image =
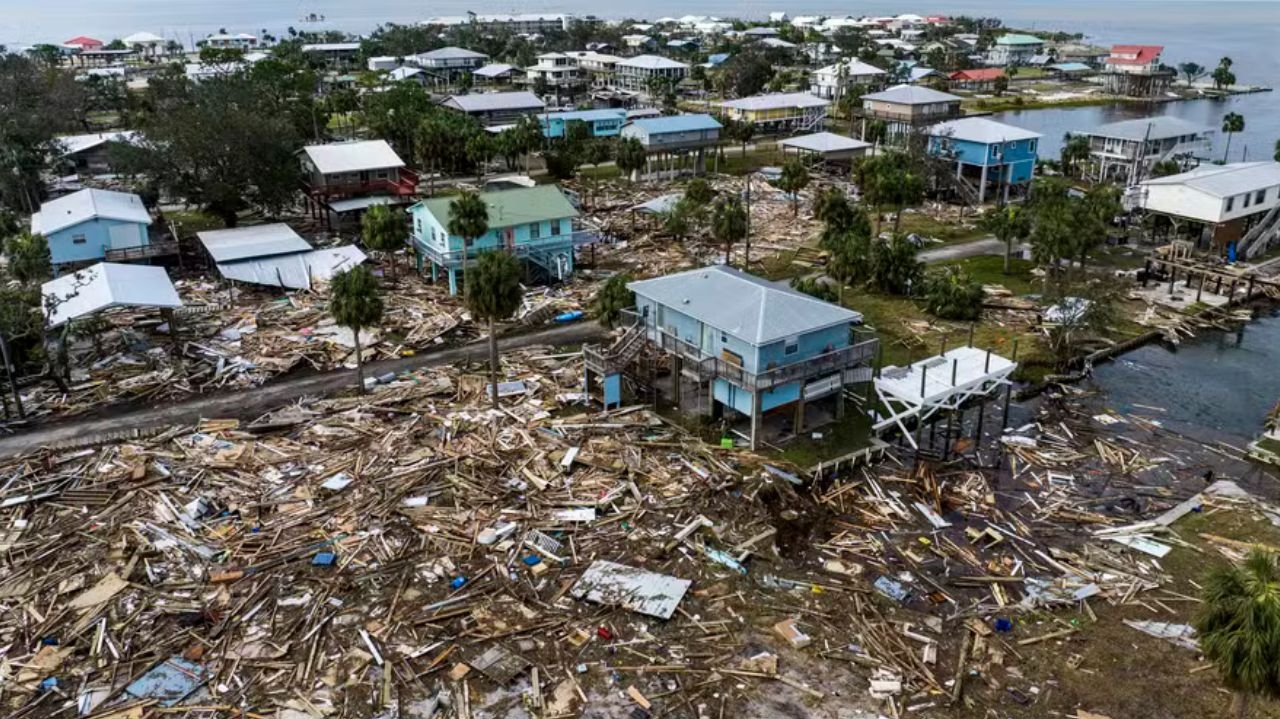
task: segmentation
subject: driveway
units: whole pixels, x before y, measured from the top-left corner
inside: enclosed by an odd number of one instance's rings
[[[924,250],[918,253],[917,258],[926,263],[935,263],[972,257],[993,255],[1002,256],[1005,250],[1005,244],[994,237],[987,237],[981,239]],[[1014,247],[1017,255],[1025,245]]]

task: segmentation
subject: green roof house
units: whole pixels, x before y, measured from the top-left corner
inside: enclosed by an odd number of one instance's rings
[[[481,197],[488,208],[488,232],[466,247],[466,264],[473,264],[480,253],[487,251],[507,251],[525,260],[552,280],[563,279],[572,273],[574,248],[598,240],[597,235],[575,229],[575,221],[580,213],[556,185],[535,186],[482,193]],[[453,198],[445,196],[422,201],[409,208],[413,219],[412,241],[418,255],[419,271],[429,263],[433,281],[442,270],[447,274],[451,294],[458,293],[458,273],[464,270],[463,238],[448,231]]]
[[[1006,34],[996,39],[988,54],[987,63],[992,66],[1006,67],[1012,65],[1017,66],[1026,64],[1034,57],[1044,51],[1045,41],[1041,38],[1024,34]]]

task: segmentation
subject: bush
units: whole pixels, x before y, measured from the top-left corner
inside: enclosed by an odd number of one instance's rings
[[[791,287],[798,291],[824,301],[835,303],[838,298],[838,290],[830,285],[815,278],[795,277],[791,282]]]
[[[973,321],[979,319],[984,293],[982,286],[959,267],[951,266],[929,274],[925,283],[926,310],[939,318],[951,320]]]

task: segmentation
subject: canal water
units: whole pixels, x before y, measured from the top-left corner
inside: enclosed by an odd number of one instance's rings
[[[1096,368],[1090,385],[1105,392],[1111,406],[1120,411],[1150,417],[1175,431],[1207,441],[1222,440],[1240,447],[1260,434],[1265,418],[1280,399],[1280,313],[1273,312],[1247,325],[1239,332],[1207,331],[1175,348],[1152,343]]]
[[[1221,99],[1207,99],[1161,103],[1153,105],[1122,103],[1100,106],[999,112],[991,118],[1043,134],[1039,151],[1041,158],[1058,159],[1066,132],[1091,129],[1110,122],[1161,115],[1178,117],[1215,130],[1212,160],[1222,160],[1226,147],[1225,136],[1220,132],[1223,116],[1230,112],[1240,113],[1246,120],[1246,130],[1231,137],[1230,160],[1234,162],[1246,159],[1256,161],[1271,159],[1275,151],[1275,144],[1280,138],[1280,94],[1271,92],[1232,96]]]

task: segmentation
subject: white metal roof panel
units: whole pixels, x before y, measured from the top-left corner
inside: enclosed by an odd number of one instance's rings
[[[307,146],[304,151],[321,174],[330,174],[405,167],[405,163],[385,140],[367,140]]]
[[[868,100],[910,105],[939,103],[946,102],[959,102],[961,98],[951,94],[923,87],[908,85],[898,85],[877,93],[868,94],[863,96],[863,101]]]
[[[486,59],[488,56],[482,53],[459,47],[445,47],[416,55],[415,59],[437,60],[452,59]]]
[[[515,70],[513,65],[497,63],[486,65],[473,71],[472,75],[483,77],[497,77],[511,72]]]
[[[484,93],[451,96],[446,100],[446,104],[468,113],[510,110],[541,110],[546,106],[536,95],[527,91],[512,91],[514,92]]]
[[[240,282],[293,289],[310,289],[315,282],[327,282],[335,275],[364,262],[368,257],[358,247],[348,245],[341,247],[322,249],[284,255],[217,264],[218,271],[226,278]]]
[[[670,59],[662,56],[654,55],[640,55],[635,57],[629,58],[618,63],[619,67],[632,67],[644,69],[669,69],[688,68],[687,64]]]
[[[76,135],[57,137],[56,141],[62,150],[64,155],[71,155],[100,146],[109,142],[131,143],[140,137],[140,133],[133,131],[116,131],[111,132]]]
[[[686,580],[604,560],[596,560],[586,570],[571,590],[573,597],[601,604],[616,605],[638,613],[663,619],[670,619],[692,582]]]
[[[823,153],[840,152],[862,149],[872,147],[871,143],[828,132],[816,133],[788,138],[781,141],[783,146]]]
[[[1280,185],[1280,163],[1265,161],[1261,162],[1237,163],[1225,165],[1206,165],[1184,173],[1144,181],[1142,185],[1183,185],[1215,197],[1230,197]]]
[[[50,316],[51,327],[57,327],[68,321],[114,307],[150,307],[171,308],[180,307],[182,303],[164,267],[113,263],[98,263],[87,268],[61,276],[43,284],[41,291],[45,304],[55,304]]]
[[[1189,135],[1202,135],[1213,131],[1210,127],[1185,120],[1181,118],[1169,116],[1155,116],[1121,121],[1100,126],[1090,131],[1079,132],[1078,134],[1138,141],[1145,139],[1160,140]]]
[[[310,244],[285,223],[269,224],[199,232],[197,236],[215,262],[220,263],[308,252],[312,249]]]
[[[151,218],[140,197],[134,194],[90,188],[43,203],[39,212],[35,213],[31,219],[32,233],[49,234],[94,219],[107,219],[151,225]]]
[[[725,266],[716,265],[652,279],[630,283],[628,287],[638,295],[646,297],[755,346],[760,346],[842,323],[856,324],[862,321],[861,314]]]
[[[957,140],[989,145],[994,144],[1041,138],[1042,134],[982,117],[968,117],[941,123],[930,128],[929,135],[939,137],[948,137]]]
[[[776,93],[751,96],[721,103],[722,107],[743,110],[763,110],[785,108],[802,108],[825,107],[829,105],[830,101],[805,92],[795,92],[793,93]]]

